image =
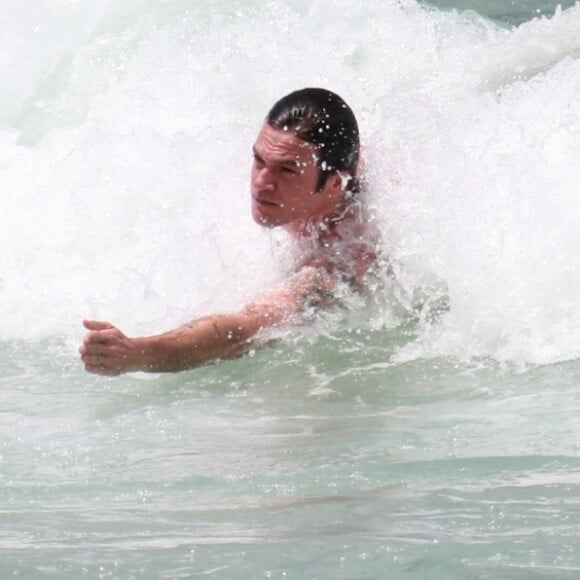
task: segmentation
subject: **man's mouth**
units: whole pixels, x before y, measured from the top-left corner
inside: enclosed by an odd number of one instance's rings
[[[259,197],[255,196],[253,196],[254,201],[259,204],[262,205],[274,207],[278,207],[278,204],[273,202],[269,200],[263,199]]]

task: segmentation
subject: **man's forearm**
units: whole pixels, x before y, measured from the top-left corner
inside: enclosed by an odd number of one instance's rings
[[[211,361],[235,357],[249,348],[249,340],[261,326],[241,315],[216,315],[197,320],[171,331],[156,336],[132,339],[135,364],[129,370],[137,370],[149,372],[169,372],[190,369]]]

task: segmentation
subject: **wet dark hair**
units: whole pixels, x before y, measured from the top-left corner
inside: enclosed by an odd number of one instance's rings
[[[317,153],[320,172],[316,190],[321,191],[330,175],[338,171],[346,171],[351,177],[347,186],[347,192],[355,193],[358,189],[356,171],[359,158],[360,146],[358,125],[352,110],[340,96],[328,90],[319,88],[306,88],[291,93],[276,102],[266,117],[266,123],[279,130],[289,131],[299,138],[315,146]]]

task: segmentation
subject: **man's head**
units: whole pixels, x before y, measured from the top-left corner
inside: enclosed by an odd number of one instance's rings
[[[330,175],[341,171],[355,178],[360,149],[358,125],[352,110],[340,96],[327,90],[318,88],[306,88],[289,94],[278,101],[271,109],[266,119],[267,123],[277,129],[290,132],[302,140],[313,145],[316,151],[320,173],[317,190],[321,189]]]
[[[350,108],[339,96],[327,90],[313,88],[296,91],[280,99],[270,110],[254,147],[254,162],[252,170],[253,215],[257,222],[267,226],[283,225],[295,221],[325,216],[343,200],[346,193],[356,192],[356,172],[360,148],[357,122]]]

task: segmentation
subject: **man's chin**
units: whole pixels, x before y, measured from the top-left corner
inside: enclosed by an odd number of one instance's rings
[[[276,220],[274,220],[268,216],[266,216],[259,211],[252,211],[252,216],[254,221],[259,225],[266,228],[273,228],[282,225]]]

